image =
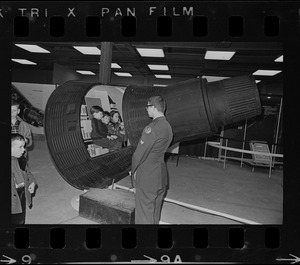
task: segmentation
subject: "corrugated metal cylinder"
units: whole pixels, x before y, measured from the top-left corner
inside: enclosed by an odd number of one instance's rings
[[[84,97],[91,88],[98,84],[94,84],[77,81],[69,81],[57,88],[48,99],[45,111],[45,122],[44,129],[49,151],[54,164],[61,175],[69,184],[79,189],[88,189],[92,187],[99,188],[105,187],[111,184],[113,180],[117,181],[126,176],[131,163],[132,147],[125,148],[118,152],[110,153],[93,158],[90,156],[84,143],[80,126],[80,112]]]
[[[118,151],[91,158],[83,139],[80,124],[80,111],[85,95],[95,86],[100,85],[77,81],[69,81],[57,88],[51,95],[46,106],[44,128],[48,147],[53,161],[59,172],[66,181],[73,186],[80,189],[99,188],[105,187],[111,184],[113,180],[117,181],[127,175],[131,165],[131,158],[143,130],[151,121],[148,116],[146,109],[147,101],[152,95],[160,95],[164,97],[167,103],[166,116],[172,127],[174,136],[173,143],[211,136],[217,131],[218,127],[256,116],[260,114],[261,108],[258,90],[254,78],[245,76],[209,83],[204,79],[193,79],[163,88],[162,87],[128,86],[125,91],[122,104],[122,111],[125,127],[131,146]]]

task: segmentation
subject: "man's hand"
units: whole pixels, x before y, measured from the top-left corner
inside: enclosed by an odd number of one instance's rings
[[[33,181],[29,186],[28,189],[28,191],[32,194],[34,192],[35,184]]]

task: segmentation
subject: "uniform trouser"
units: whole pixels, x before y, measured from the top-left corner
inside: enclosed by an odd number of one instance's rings
[[[135,224],[158,224],[159,222],[164,195],[167,189],[163,188],[155,191],[149,191],[151,190],[146,191],[137,187],[136,187],[135,210]]]
[[[17,192],[21,202],[22,212],[23,213],[13,214],[12,215],[12,223],[15,224],[23,224],[25,223],[26,207],[25,189],[25,187],[24,186],[23,188],[17,189]]]

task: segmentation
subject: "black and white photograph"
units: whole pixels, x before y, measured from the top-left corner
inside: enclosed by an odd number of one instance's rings
[[[0,232],[0,264],[44,264],[161,263],[218,264],[246,263],[267,264],[296,264],[300,261],[299,238],[299,142],[299,79],[300,59],[299,1],[223,1],[1,1],[0,6],[0,60],[1,70],[0,107],[1,155]],[[7,136],[11,133],[11,160],[9,162]]]
[[[34,182],[34,193],[22,194],[24,204],[22,217],[25,224],[262,224],[282,224],[283,214],[283,140],[282,127],[283,99],[283,51],[281,43],[271,42],[94,42],[19,42],[12,45],[12,134],[18,133],[25,137],[24,155],[18,158],[21,170],[16,165],[13,170],[24,171],[35,179],[25,184],[25,188]],[[16,156],[12,155],[12,161],[16,161]],[[14,178],[16,187],[19,180]],[[24,190],[24,185],[16,191]],[[11,172],[13,177],[19,173]]]

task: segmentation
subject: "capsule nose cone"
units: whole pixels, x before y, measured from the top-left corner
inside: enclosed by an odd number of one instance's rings
[[[219,127],[249,118],[260,114],[261,108],[258,90],[257,86],[253,77],[247,76],[242,76],[209,83],[204,79],[192,79],[177,84],[162,88],[150,87],[130,86],[130,89],[126,89],[123,99],[123,114],[126,128],[130,141],[136,146],[141,132],[145,126],[150,122],[144,108],[148,98],[154,95],[159,95],[163,96],[167,103],[166,116],[172,128],[174,136],[173,143],[189,140],[202,138],[211,136],[217,131]]]

